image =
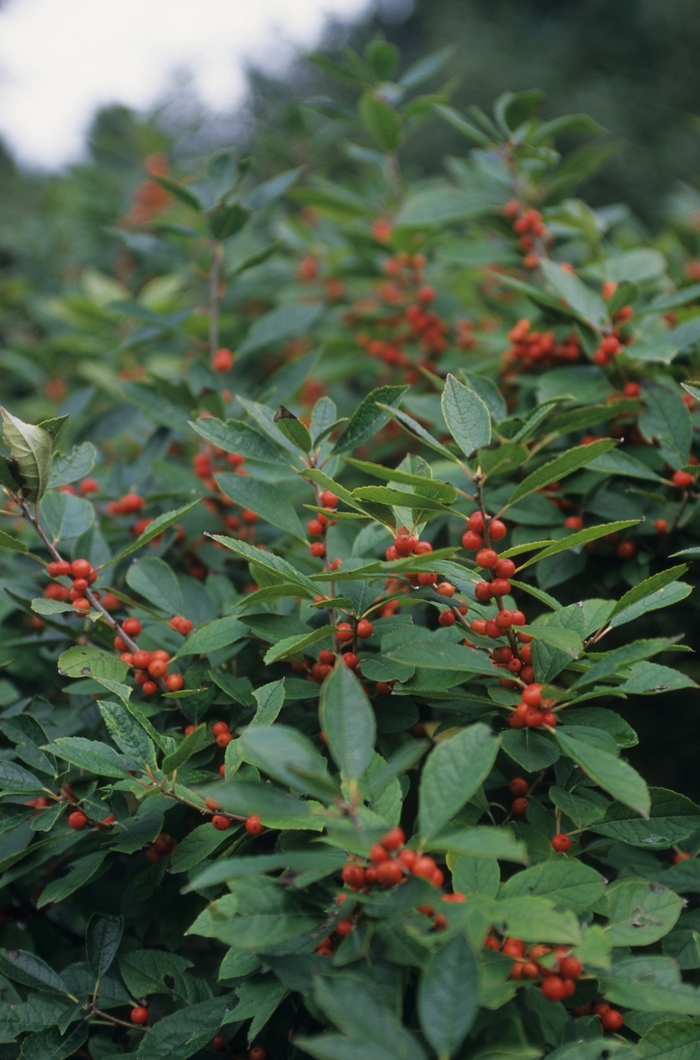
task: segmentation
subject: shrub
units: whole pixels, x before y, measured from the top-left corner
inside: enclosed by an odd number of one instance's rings
[[[696,918],[681,896],[696,893],[700,809],[684,795],[649,786],[623,755],[638,739],[612,701],[697,687],[673,661],[683,639],[653,622],[692,591],[673,553],[694,557],[695,486],[693,365],[699,287],[681,285],[679,244],[669,242],[672,278],[658,249],[622,246],[631,233],[623,210],[596,211],[566,196],[605,148],[585,146],[562,159],[554,145],[561,132],[597,130],[581,116],[544,123],[537,118],[538,93],[505,94],[490,117],[457,115],[442,96],[406,97],[440,66],[431,56],[392,83],[398,54],[378,41],[335,69],[363,86],[357,116],[374,144],[347,148],[368,175],[343,185],[295,170],[253,187],[249,165],[219,154],[201,181],[179,182],[151,159],[135,225],[152,219],[152,232],[119,231],[139,267],[138,293],[93,270],[83,274],[83,295],[65,294],[60,311],[71,332],[44,334],[42,357],[74,342],[93,359],[64,364],[66,386],[89,377],[101,396],[79,390],[35,426],[4,410],[4,609],[25,624],[4,640],[2,794],[3,1056],[185,1058],[249,1050],[249,1060],[310,1055],[320,1060],[549,1055],[591,1060],[619,1051],[646,1056],[696,1044],[697,987]],[[395,152],[414,126],[435,110],[479,146],[449,166],[454,182],[402,187]],[[170,256],[177,271],[146,278],[150,263]]]

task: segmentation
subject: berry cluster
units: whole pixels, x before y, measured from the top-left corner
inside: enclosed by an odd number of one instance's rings
[[[541,980],[540,988],[543,996],[548,1000],[558,1002],[572,996],[576,988],[576,983],[583,971],[583,965],[579,959],[571,955],[568,947],[557,947],[553,950],[546,945],[536,944],[527,948],[523,940],[512,937],[505,937],[502,941],[491,931],[484,941],[484,947],[504,954],[514,961],[508,978],[515,980]]]
[[[519,237],[518,242],[519,248],[525,253],[522,262],[524,269],[536,269],[539,265],[539,257],[536,251],[538,246],[542,249],[544,243],[548,240],[549,234],[540,211],[533,208],[526,209],[520,201],[514,199],[507,202],[503,208],[503,213],[512,223],[513,232]]]
[[[135,652],[129,651],[128,646],[122,636],[117,635],[112,646],[120,653],[121,660],[135,669],[134,679],[146,696],[154,695],[158,690],[157,681],[162,681],[166,691],[177,692],[183,688],[184,679],[181,673],[168,674],[168,666],[170,659],[168,652],[160,649],[149,651],[139,649]],[[131,638],[135,638],[141,633],[142,627],[140,621],[135,618],[127,618],[122,624],[121,630]]]
[[[531,321],[523,317],[509,330],[508,335],[511,345],[504,355],[503,362],[506,369],[517,368],[523,372],[536,368],[548,368],[561,364],[574,364],[581,358],[581,350],[577,334],[572,331],[563,340],[559,341],[553,331],[531,331]]]
[[[405,847],[405,837],[402,829],[397,827],[392,829],[384,835],[380,841],[372,846],[369,857],[370,865],[364,868],[360,861],[355,859],[343,868],[341,875],[343,880],[352,891],[365,892],[376,884],[386,887],[392,887],[403,882],[410,875],[426,878],[436,887],[440,887],[444,880],[444,875],[432,858]]]
[[[149,864],[155,864],[163,858],[170,858],[177,848],[177,844],[171,835],[161,832],[156,838],[146,852],[146,858]]]
[[[57,581],[51,583],[44,589],[44,596],[49,599],[72,602],[74,611],[78,613],[87,613],[91,607],[91,602],[84,594],[97,579],[97,573],[88,559],[78,558],[71,562],[64,560],[58,560],[47,563],[47,573],[52,578],[69,577],[73,580],[71,589]],[[92,590],[92,594],[96,600],[100,598],[100,592]]]
[[[592,1015],[597,1015],[600,1019],[601,1026],[602,1030],[612,1033],[618,1032],[622,1027],[625,1019],[619,1010],[613,1008],[606,1002],[602,1002],[590,1003],[576,1008],[572,1011],[575,1017],[584,1017]]]
[[[332,515],[338,504],[338,498],[332,491],[325,489],[319,494],[318,501],[325,508],[326,512],[318,512],[307,524],[307,530],[310,536],[322,538],[322,540],[312,542],[309,547],[309,554],[315,558],[323,558],[326,554],[326,548],[325,537],[328,527],[336,524],[338,520],[333,520]],[[340,565],[340,560],[335,560],[330,565],[330,569],[337,569]]]

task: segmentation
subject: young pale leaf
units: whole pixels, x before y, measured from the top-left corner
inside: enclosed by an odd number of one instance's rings
[[[508,508],[526,496],[574,472],[592,461],[598,456],[614,448],[616,443],[611,439],[603,439],[587,445],[578,446],[568,450],[558,457],[534,471],[516,487],[504,509]]]
[[[2,419],[4,440],[10,451],[12,477],[20,482],[22,494],[26,500],[36,502],[41,498],[47,488],[50,477],[53,439],[50,433],[41,427],[27,424],[0,407],[0,415]]]
[[[491,421],[487,406],[475,391],[461,383],[452,375],[448,373],[441,399],[441,405],[445,421],[454,439],[466,457],[470,457],[477,450],[491,442]]]
[[[422,774],[419,792],[419,811],[418,822],[420,841],[424,845],[430,841],[477,791],[490,772],[498,750],[499,742],[492,734],[488,726],[479,723],[462,730],[454,736],[435,747],[426,761]]]
[[[478,1010],[478,981],[476,961],[464,934],[458,934],[434,953],[421,977],[418,993],[418,1013],[421,1029],[424,1035],[441,1060],[446,1060],[458,1050],[475,1020]]]
[[[330,752],[345,781],[355,782],[361,778],[369,766],[376,737],[376,726],[374,712],[359,680],[340,659],[321,687],[320,710],[321,726],[326,735]]]
[[[89,965],[96,979],[100,979],[109,969],[119,948],[124,928],[124,917],[94,913],[89,922],[86,939],[86,948]]]
[[[335,444],[332,451],[334,455],[342,455],[350,452],[373,436],[388,422],[393,411],[399,404],[408,389],[406,386],[384,386],[371,391],[360,403],[352,415],[343,433]]]

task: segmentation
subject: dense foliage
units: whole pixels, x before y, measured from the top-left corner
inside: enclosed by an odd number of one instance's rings
[[[36,289],[10,268],[3,283],[2,553],[0,1057],[184,1059],[215,1054],[344,1060],[555,1056],[569,1060],[694,1056],[700,1039],[698,920],[700,808],[684,795],[649,785],[625,757],[638,738],[621,711],[630,697],[696,695],[682,624],[689,623],[700,513],[694,431],[699,422],[697,214],[691,191],[656,247],[644,246],[625,208],[590,209],[573,190],[607,154],[595,124],[581,114],[542,123],[538,91],[502,95],[492,114],[456,112],[445,93],[415,94],[440,74],[445,55],[430,55],[398,75],[396,49],[377,40],[363,54],[316,61],[357,89],[357,107],[317,100],[305,114],[306,158],[345,152],[345,180],[309,163],[259,181],[253,161],[222,152],[189,177],[152,152],[126,209],[114,179],[98,226],[77,255],[83,267]],[[446,178],[408,182],[399,168],[403,144],[427,119],[446,121],[465,136],[465,157],[448,159]],[[66,253],[58,231],[49,232],[47,261]],[[561,155],[557,138],[576,134],[582,146]]]

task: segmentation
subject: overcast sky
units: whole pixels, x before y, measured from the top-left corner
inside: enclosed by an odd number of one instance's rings
[[[23,165],[55,168],[82,156],[85,134],[96,107],[118,101],[143,110],[162,98],[177,71],[190,70],[201,100],[214,110],[232,112],[245,94],[244,64],[251,58],[268,69],[282,69],[296,48],[310,48],[318,42],[327,14],[350,18],[361,16],[373,6],[373,0],[4,0],[0,0],[0,135]],[[410,6],[410,0],[382,0],[388,5]]]

